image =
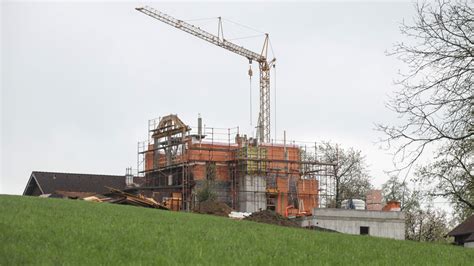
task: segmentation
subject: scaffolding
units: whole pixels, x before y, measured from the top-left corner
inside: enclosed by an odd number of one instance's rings
[[[290,211],[301,213],[308,212],[304,205],[323,208],[335,203],[335,172],[336,164],[321,162],[318,155],[317,144],[283,140],[272,140],[268,143],[258,143],[256,139],[241,135],[238,127],[230,128],[219,128],[202,126],[202,121],[199,117],[197,127],[186,126],[176,115],[169,115],[161,118],[148,120],[148,140],[138,143],[137,167],[139,175],[145,178],[145,183],[142,188],[160,201],[167,201],[177,206],[177,210],[192,210],[198,200],[198,192],[211,182],[218,201],[224,202],[234,209],[256,211],[264,209],[272,209],[280,213],[289,215],[286,206],[291,206]]]

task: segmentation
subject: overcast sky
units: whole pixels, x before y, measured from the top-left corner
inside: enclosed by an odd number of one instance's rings
[[[244,133],[253,134],[249,119],[250,99],[246,59],[137,12],[135,3],[18,3],[2,1],[1,22],[1,174],[0,193],[21,194],[32,171],[47,171],[112,174],[124,174],[127,166],[136,168],[137,142],[147,138],[147,120],[172,113],[178,114],[185,123],[194,126],[199,112],[206,125],[225,128],[239,126]],[[155,3],[150,6],[182,19],[206,18],[219,16],[269,33],[277,61],[277,138],[282,138],[284,128],[289,139],[313,142],[327,140],[360,150],[366,155],[374,185],[379,186],[388,178],[383,172],[392,168],[391,156],[375,143],[381,135],[373,129],[376,122],[394,123],[395,116],[383,106],[395,87],[392,82],[403,65],[394,58],[384,55],[401,37],[398,27],[403,19],[410,21],[415,12],[411,2],[385,3],[212,3]],[[224,21],[224,33],[229,39],[259,34]],[[240,39],[240,44],[259,51],[263,38]],[[256,74],[253,83],[253,123],[257,118],[258,78]],[[192,21],[197,25],[216,32],[218,23],[216,19]]]

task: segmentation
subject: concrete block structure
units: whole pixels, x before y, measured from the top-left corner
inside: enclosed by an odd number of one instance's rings
[[[242,177],[240,182],[239,191],[239,211],[244,212],[255,212],[267,209],[266,190],[266,181],[264,177],[260,176],[251,176],[247,175]]]
[[[405,216],[403,212],[393,212],[361,210],[334,209],[332,208],[315,208],[313,211],[313,216],[302,221],[302,226],[317,226],[323,228],[332,230],[343,233],[358,235],[366,235],[389,238],[401,240],[405,240]]]

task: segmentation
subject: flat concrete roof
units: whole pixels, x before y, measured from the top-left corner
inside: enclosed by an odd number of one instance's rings
[[[364,210],[344,209],[328,208],[313,208],[313,214],[316,218],[321,217],[347,218],[354,218],[377,219],[387,219],[404,220],[405,216],[404,212],[400,211],[386,211]]]

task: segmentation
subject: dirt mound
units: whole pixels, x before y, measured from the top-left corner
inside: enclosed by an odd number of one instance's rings
[[[273,211],[267,210],[263,210],[265,211],[255,212],[253,213],[249,216],[243,219],[245,220],[263,223],[272,224],[283,226],[294,227],[300,227],[297,223]]]
[[[226,204],[221,202],[213,201],[204,201],[199,203],[198,203],[194,210],[194,212],[205,214],[209,214],[228,217],[228,215],[234,210],[231,208]]]

